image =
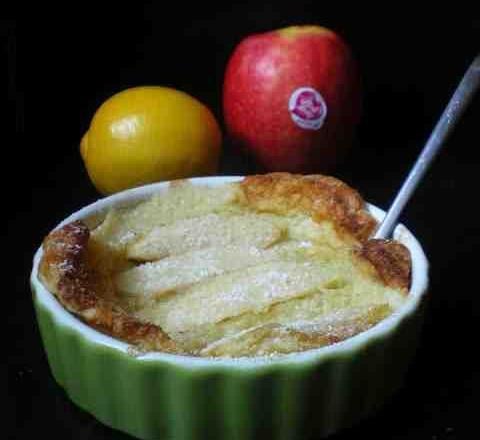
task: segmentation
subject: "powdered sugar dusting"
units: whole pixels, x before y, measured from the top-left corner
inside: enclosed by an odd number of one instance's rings
[[[217,322],[227,317],[234,316],[250,311],[260,310],[274,302],[304,294],[309,291],[314,290],[329,279],[328,273],[321,264],[286,262],[282,261],[259,265],[241,272],[236,272],[217,277],[210,281],[196,285],[178,297],[167,316],[165,324],[167,331],[177,331],[199,325]]]

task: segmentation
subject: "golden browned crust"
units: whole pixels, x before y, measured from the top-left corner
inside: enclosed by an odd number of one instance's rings
[[[361,243],[366,241],[376,226],[376,221],[364,208],[364,202],[360,195],[353,189],[341,181],[333,177],[320,175],[304,176],[285,173],[270,173],[272,174],[248,176],[240,183],[248,204],[261,211],[282,213],[293,212],[300,212],[308,214],[316,221],[330,219],[339,233],[350,236]]]
[[[64,307],[93,327],[110,335],[149,350],[154,349],[169,352],[176,352],[180,351],[174,342],[159,327],[149,323],[142,322],[119,308],[117,304],[107,299],[109,292],[104,292],[108,287],[100,273],[88,261],[88,244],[90,233],[85,224],[80,221],[76,221],[52,232],[45,239],[43,245],[43,255],[39,267],[39,275],[42,281],[49,290],[55,294]]]
[[[384,283],[392,287],[401,289],[408,292],[411,276],[411,259],[409,250],[402,244],[396,241],[390,240],[371,239],[364,244],[358,254],[371,263],[374,267],[378,275]]]
[[[338,233],[344,238],[351,237],[359,247],[358,255],[366,260],[373,267],[375,274],[387,285],[394,288],[409,289],[411,262],[409,250],[399,242],[380,240],[368,240],[377,224],[374,218],[366,211],[364,202],[359,193],[343,182],[333,177],[320,175],[303,176],[286,173],[270,173],[272,174],[248,176],[241,183],[241,187],[249,205],[260,211],[281,213],[300,212],[308,214],[316,221],[331,220]]]

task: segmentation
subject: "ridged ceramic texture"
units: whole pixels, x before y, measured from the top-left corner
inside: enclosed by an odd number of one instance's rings
[[[37,253],[31,280],[34,302],[42,339],[53,376],[75,403],[105,424],[143,439],[153,440],[166,439],[251,440],[260,438],[290,440],[327,435],[352,424],[375,411],[401,384],[417,344],[427,283],[427,262],[418,244],[403,227],[399,238],[410,248],[413,258],[413,273],[412,298],[401,310],[368,331],[333,346],[278,358],[235,360],[204,359],[163,354],[151,354],[135,357],[125,344],[97,332],[70,315],[41,284],[36,277],[36,269],[41,251]],[[106,206],[150,193],[165,186],[152,185],[143,190],[138,189],[88,207],[66,220],[80,218]],[[226,179],[219,179],[213,183],[222,183]],[[382,215],[373,208],[375,215]]]

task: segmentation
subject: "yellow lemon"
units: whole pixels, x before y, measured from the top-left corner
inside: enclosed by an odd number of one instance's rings
[[[194,98],[183,92],[167,87],[154,86],[131,88],[114,95],[102,104],[96,112],[87,131],[81,142],[81,154],[88,173],[95,187],[103,194],[111,194],[129,188],[152,182],[212,174],[216,173],[221,149],[221,131],[215,118],[208,108]]]

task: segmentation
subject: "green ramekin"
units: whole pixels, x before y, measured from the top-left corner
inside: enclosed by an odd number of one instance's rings
[[[65,310],[52,294],[38,281],[37,270],[42,253],[41,247],[35,254],[31,283],[37,318],[44,346],[53,376],[74,402],[106,425],[145,440],[172,439],[244,440],[257,438],[291,440],[325,436],[352,425],[380,407],[401,385],[417,345],[428,284],[428,262],[419,243],[405,227],[398,225],[394,237],[408,247],[413,258],[412,283],[408,301],[396,312],[372,328],[344,341],[330,346],[274,358],[208,359],[157,353],[137,355],[128,344],[96,331]],[[110,207],[131,204],[168,188],[168,181],[133,189],[100,200],[78,211],[62,222],[59,227],[74,220],[101,216]],[[217,185],[242,179],[242,177],[211,177],[190,179],[194,185]],[[384,214],[379,208],[369,205],[370,212],[379,220]]]

